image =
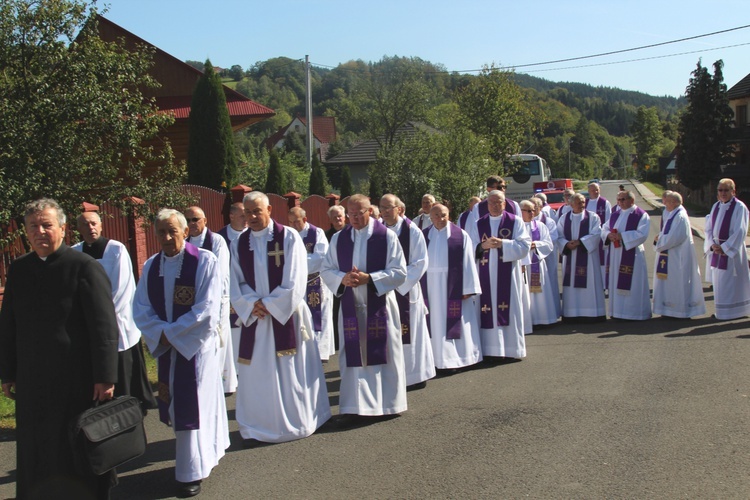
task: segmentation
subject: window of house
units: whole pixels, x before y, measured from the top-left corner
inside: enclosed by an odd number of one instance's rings
[[[741,127],[747,125],[748,125],[747,109],[747,105],[736,106],[736,121],[737,127]]]

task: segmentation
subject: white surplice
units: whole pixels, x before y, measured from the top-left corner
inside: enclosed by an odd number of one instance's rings
[[[422,213],[413,218],[412,222],[418,229],[422,230],[427,228],[431,226],[432,222],[430,218],[429,213]]]
[[[643,244],[648,238],[650,227],[650,219],[648,214],[644,211],[635,230],[626,230],[628,219],[637,206],[633,205],[628,209],[622,210],[613,228],[609,219],[602,227],[601,240],[605,243],[612,229],[616,229],[623,239],[618,249],[611,242],[605,250],[608,261],[610,273],[608,286],[609,292],[609,315],[614,318],[632,320],[643,320],[651,318],[651,307],[648,276],[648,272]],[[619,290],[617,285],[620,266],[623,251],[635,248],[635,257],[630,290]]]
[[[226,357],[234,364],[235,374],[237,371],[237,357],[236,353],[238,353],[241,328],[237,325],[232,323],[230,319],[232,351],[232,355]],[[231,225],[226,225],[226,234],[229,241],[227,248],[229,248],[232,242],[247,230],[249,229],[246,227],[239,231],[232,228]],[[230,315],[231,313],[231,300],[230,302]],[[231,266],[230,268],[230,277],[231,275]],[[231,252],[230,254],[230,260],[231,258]]]
[[[496,326],[492,328],[481,328],[481,315],[486,313],[481,313],[481,300],[476,300],[476,314],[479,319],[481,344],[483,356],[494,356],[516,358],[526,357],[525,333],[531,331],[529,302],[528,289],[524,281],[521,262],[529,253],[531,238],[520,215],[514,222],[513,239],[502,239],[502,262],[511,262],[509,325],[504,326]],[[492,290],[482,290],[482,295],[490,293],[492,324],[497,325],[497,291],[498,285],[497,281],[498,249],[494,248],[489,251],[489,272]],[[469,234],[475,246],[481,244],[482,238],[478,231],[477,222],[470,226]],[[496,235],[499,227],[501,216],[493,217],[488,214],[492,236]],[[476,266],[487,265],[480,258]],[[482,275],[478,266],[478,275]]]
[[[221,364],[219,338],[217,333],[221,296],[221,286],[216,257],[210,252],[200,249],[195,282],[195,297],[192,309],[173,321],[172,314],[175,279],[179,274],[185,248],[175,257],[167,257],[160,253],[153,256],[146,262],[137,288],[133,307],[135,321],[154,357],[171,356],[171,370],[169,382],[170,395],[174,393],[174,370],[177,352],[188,359],[195,357],[200,427],[196,430],[175,431],[176,441],[176,454],[175,473],[177,481],[188,482],[205,479],[223,456],[230,443],[226,409],[221,379]],[[166,322],[159,318],[150,301],[148,294],[149,271],[155,259],[162,259],[160,272],[164,275],[165,306],[167,318]],[[162,332],[172,347],[159,344]],[[169,412],[171,421],[174,422],[174,405],[170,404]]]
[[[559,293],[554,287],[547,267],[548,257],[556,255],[555,246],[546,225],[539,219],[525,224],[527,231],[536,247],[531,249],[528,256],[522,261],[526,274],[526,282],[529,288],[531,319],[533,325],[546,325],[556,323],[558,319]],[[535,292],[531,290],[531,270],[533,253],[539,258],[539,268],[541,287],[541,291]],[[537,225],[539,232],[539,238],[534,240],[532,230],[533,223]]]
[[[661,252],[667,251],[667,279],[660,279],[655,271],[653,282],[653,310],[654,314],[680,318],[688,318],[705,314],[706,310],[699,267],[693,246],[694,242],[687,211],[681,206],[670,212],[665,211],[663,215],[664,223],[657,242],[654,269],[658,268]],[[665,234],[664,229],[667,225],[671,219],[670,231]]]
[[[113,300],[120,334],[118,344],[118,351],[123,352],[134,346],[141,339],[141,333],[135,324],[133,318],[132,306],[136,288],[133,271],[132,262],[126,248],[121,242],[114,240],[108,240],[102,259],[98,259],[110,280]],[[83,242],[80,242],[72,247],[75,251],[83,251]]]
[[[218,269],[220,273],[222,287],[220,320],[217,327],[220,340],[223,388],[225,393],[234,393],[237,388],[237,375],[233,345],[231,339],[230,308],[229,294],[230,282],[229,250],[223,237],[217,233],[211,232],[212,253],[218,258]],[[208,233],[205,227],[203,232],[195,237],[189,237],[188,241],[201,249]]]
[[[321,330],[316,330],[315,335],[321,360],[328,360],[331,355],[335,354],[335,345],[333,337],[333,320],[332,316],[333,302],[333,295],[321,281],[320,291],[321,311]],[[323,262],[328,251],[328,240],[323,229],[317,227],[316,236],[316,242],[312,253],[307,253],[307,268],[308,276],[314,273],[319,273]],[[305,223],[305,226],[300,233],[302,239],[306,238],[311,227],[309,223]],[[305,297],[306,304],[309,297]]]
[[[351,236],[354,240],[352,263],[360,271],[369,273],[373,285],[368,284],[353,288],[360,334],[360,342],[363,366],[347,366],[343,322],[343,310],[339,311],[338,325],[340,342],[339,363],[341,377],[340,392],[340,413],[373,416],[401,413],[407,409],[406,382],[399,314],[395,296],[395,289],[406,281],[406,265],[401,247],[394,232],[386,230],[387,244],[386,248],[385,269],[373,271],[367,270],[367,240],[371,237],[375,220],[371,217],[367,227],[360,230],[352,229]],[[366,359],[367,296],[369,287],[374,285],[379,296],[385,295],[388,320],[386,358],[386,364],[367,366]],[[332,238],[326,259],[321,270],[321,277],[330,290],[338,294],[343,279],[347,272],[339,270],[337,244],[344,231],[339,231]]]
[[[428,266],[427,249],[423,234],[413,222],[409,227],[409,260],[407,264],[407,274],[406,281],[396,289],[396,293],[406,297],[408,293],[410,308],[410,343],[403,346],[406,380],[407,387],[428,380],[436,375],[432,346],[429,339],[426,316],[427,312],[421,291],[420,280],[426,271]],[[395,225],[387,227],[398,235],[407,228],[404,219],[399,217]]]
[[[556,314],[559,319],[562,314],[562,308],[560,296],[560,284],[558,275],[559,259],[561,249],[559,248],[558,238],[557,219],[550,217],[542,217],[541,213],[536,219],[545,223],[554,247],[553,252],[545,258],[547,266],[547,273],[550,284],[550,288],[554,291],[556,299],[554,303],[556,306]]]
[[[299,234],[289,227],[284,227],[283,241],[284,263],[281,284],[272,290],[269,287],[267,245],[273,236],[273,221],[264,230],[250,233],[248,243],[253,251],[255,287],[251,288],[246,281],[241,267],[238,246],[242,241],[241,237],[231,243],[231,302],[242,323],[247,326],[257,323],[253,354],[249,364],[238,363],[239,385],[236,400],[236,417],[242,438],[277,443],[307,437],[329,419],[331,414],[324,374],[313,330],[310,312],[304,301],[307,277],[307,254]],[[283,324],[293,320],[296,343],[296,354],[278,356],[273,332],[272,317]],[[252,314],[254,305],[260,299],[271,315],[261,319]]]
[[[730,223],[729,236],[727,240],[721,243],[722,249],[728,258],[728,265],[726,270],[711,267],[711,245],[719,240],[719,231],[730,204],[718,202],[713,205],[710,215],[706,218],[704,249],[707,269],[706,281],[713,284],[716,319],[727,320],[750,315],[750,278],[745,241],[748,229],[748,210],[745,204],[738,199]],[[718,211],[715,226],[713,222],[713,213]]]
[[[430,243],[428,249],[429,264],[426,274],[426,279],[429,302],[429,316],[432,348],[436,367],[440,369],[454,369],[472,365],[482,361],[481,343],[475,301],[481,292],[481,288],[474,258],[474,246],[466,232],[462,231],[463,244],[462,259],[463,276],[462,295],[473,295],[462,300],[461,331],[459,339],[447,339],[447,284],[450,271],[449,266],[448,240],[452,227],[448,224],[444,229],[438,230],[433,226],[429,233]]]
[[[569,286],[562,286],[562,314],[563,318],[588,317],[603,317],[606,313],[606,306],[599,257],[599,244],[601,240],[601,228],[599,220],[595,213],[588,211],[589,221],[589,234],[580,238],[579,234],[581,223],[584,213],[576,214],[569,210],[558,220],[557,230],[558,234],[558,246],[563,256],[562,268],[564,285],[564,275],[568,259],[571,264],[571,274]],[[580,240],[587,253],[586,280],[586,288],[575,288],[575,275],[577,263],[577,249],[568,253],[563,251],[569,241]],[[567,219],[571,219],[571,237],[567,240],[564,229]]]

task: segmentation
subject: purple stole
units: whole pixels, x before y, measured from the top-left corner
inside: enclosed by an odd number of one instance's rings
[[[209,251],[213,252],[213,234],[207,227],[206,232],[206,233],[203,244],[202,244],[201,248]]]
[[[576,264],[574,284],[574,288],[586,288],[587,279],[588,252],[584,245],[579,245],[576,249]],[[590,226],[589,215],[588,211],[584,209],[582,219],[579,228],[578,237],[579,241],[583,237],[589,235]],[[568,241],[572,240],[572,227],[571,229],[573,210],[566,212],[563,232],[564,236]],[[565,264],[563,286],[570,286],[572,261],[572,255],[568,255]]]
[[[410,307],[409,292],[402,296],[397,290],[395,294],[400,316],[402,340],[402,344],[410,344]],[[398,239],[403,251],[405,260],[408,267],[410,252],[410,230],[411,222],[404,219],[402,223]]]
[[[603,226],[606,221],[605,219],[606,215],[606,199],[601,196],[599,196],[597,200],[596,209],[595,211],[600,221],[600,225]],[[603,266],[605,262],[604,248],[604,244],[601,240],[599,243],[599,252],[600,262]],[[613,209],[612,214],[616,211]],[[617,208],[619,209],[619,205]]]
[[[169,409],[170,402],[174,401],[174,412],[175,420],[173,424],[176,431],[195,430],[200,428],[200,417],[199,413],[195,356],[188,360],[175,349],[176,355],[173,384],[174,393],[170,395],[169,384],[171,365],[171,353],[167,352],[158,357],[158,403],[160,420],[170,426]],[[195,300],[195,284],[199,258],[199,249],[186,241],[180,275],[175,279],[172,312],[172,322],[191,310]],[[152,261],[148,276],[148,294],[149,300],[158,317],[163,321],[167,322],[164,277],[160,276],[161,252]]]
[[[617,286],[617,290],[624,290],[628,291],[631,289],[633,272],[636,252],[636,247],[626,250],[623,245],[618,273]],[[629,216],[626,225],[625,231],[632,231],[638,228],[638,224],[645,211],[636,206]],[[611,215],[609,223],[610,229],[614,228],[619,217],[623,211],[617,211]],[[607,286],[609,289],[609,281],[610,267],[608,258],[606,269],[606,274]],[[611,245],[607,256],[609,257],[612,250]]]
[[[537,252],[531,252],[531,264],[529,289],[531,293],[541,293],[542,290],[541,285],[540,260]],[[532,219],[531,224],[531,235],[532,241],[540,241],[540,233],[537,221]]]
[[[661,250],[657,264],[656,274],[658,279],[666,280],[668,276],[668,250]],[[678,212],[683,208],[680,205],[674,212],[668,220],[664,226],[662,233],[665,235],[669,233],[673,220]],[[662,222],[663,224],[663,217]]]
[[[386,303],[386,293],[379,297],[373,284],[367,284],[367,366],[386,364],[388,321]],[[348,367],[362,366],[360,346],[359,325],[357,317],[354,293],[351,287],[346,287],[341,299],[341,310],[343,318],[344,336],[344,344],[346,356],[346,363]],[[369,273],[385,269],[387,254],[387,228],[380,222],[374,219],[372,233],[367,242],[367,259],[365,271]],[[337,254],[340,272],[349,273],[352,268],[354,244],[352,238],[353,226],[347,226],[340,231],[337,243]]]
[[[497,326],[509,326],[509,321],[511,294],[511,282],[513,266],[513,262],[503,262],[503,248],[498,248],[497,253],[497,271],[496,304],[491,304],[491,285],[489,260],[490,250],[485,250],[480,261],[479,274],[482,292],[480,296],[481,308],[481,329],[495,329],[492,319],[492,310],[497,307]],[[497,236],[503,239],[512,239],[516,216],[503,212],[501,217]],[[486,215],[478,220],[477,225],[482,241],[491,236],[490,216]]]
[[[722,221],[722,224],[717,234],[715,223],[718,217],[719,208],[721,204],[718,201],[711,215],[712,223],[711,229],[713,242],[720,245],[725,242],[726,242],[729,237],[730,226],[732,217],[736,204],[736,198],[733,198]],[[728,256],[712,253],[710,266],[717,269],[726,270],[728,265]]]
[[[446,338],[452,340],[461,338],[461,326],[463,287],[463,234],[459,227],[450,223],[451,236],[447,239],[448,249],[448,264],[449,268],[447,281],[446,328]],[[425,300],[429,308],[429,300],[426,274],[421,278],[420,283]],[[426,228],[423,232],[428,249],[430,244],[429,233],[431,228]]]
[[[466,224],[471,211],[467,210],[460,215],[459,220],[459,225],[461,229],[465,230]]]
[[[284,227],[272,220],[273,230],[273,237],[267,244],[267,258],[265,266],[268,274],[268,284],[271,291],[281,285],[285,263],[284,246]],[[296,353],[296,341],[293,315],[286,324],[282,324],[271,316],[275,345],[277,356],[292,355]],[[243,233],[238,239],[238,252],[239,264],[246,283],[250,288],[255,289],[256,285],[255,279],[254,252],[250,246],[250,230]],[[242,325],[238,357],[238,362],[244,364],[250,364],[254,349],[256,330],[261,319],[257,319],[249,326]]]
[[[228,248],[229,248],[231,242],[229,238],[227,226],[224,226],[216,233],[223,237],[226,243]]]
[[[321,281],[319,273],[308,274],[307,280],[306,301],[312,315],[313,327],[315,331],[322,331]],[[314,248],[317,242],[317,227],[312,224],[308,223],[308,231],[306,236],[303,240],[307,253],[310,254],[314,253]]]
[[[422,228],[425,216],[426,215],[429,217],[429,215],[428,214],[421,214],[419,217],[419,221],[417,225],[420,230],[424,229]]]

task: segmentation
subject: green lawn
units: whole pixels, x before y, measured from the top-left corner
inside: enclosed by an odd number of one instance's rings
[[[644,185],[656,195],[660,198],[665,189],[661,186],[661,185],[650,182],[643,182]]]

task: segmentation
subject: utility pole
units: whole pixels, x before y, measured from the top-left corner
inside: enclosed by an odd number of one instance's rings
[[[306,81],[306,101],[305,105],[306,113],[306,120],[307,124],[306,131],[307,153],[307,162],[308,166],[312,167],[312,156],[314,152],[313,133],[312,99],[311,94],[311,68],[308,54],[305,57]]]
[[[572,138],[569,138],[568,143],[568,178],[571,178],[571,143],[573,142]]]

